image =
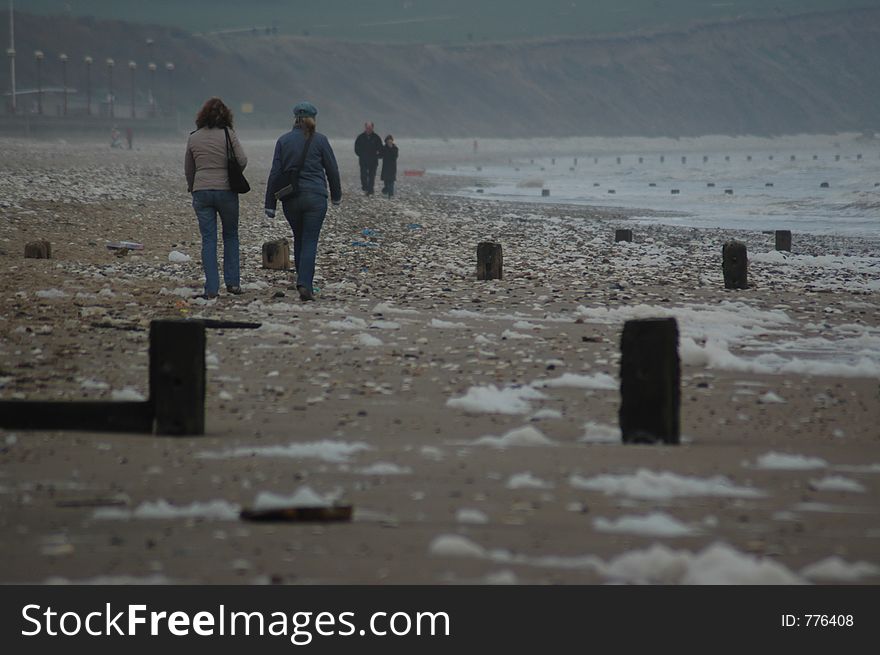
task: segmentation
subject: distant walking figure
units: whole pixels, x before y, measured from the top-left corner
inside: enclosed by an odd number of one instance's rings
[[[374,126],[372,122],[365,122],[364,131],[355,139],[355,152],[359,159],[362,191],[368,196],[373,196],[376,171],[383,146],[380,137],[374,133]]]
[[[282,135],[276,143],[271,171],[269,175],[265,200],[265,213],[270,218],[275,218],[277,200],[281,200],[284,213],[293,233],[296,286],[302,301],[314,300],[313,282],[320,231],[327,211],[328,184],[333,205],[340,205],[342,197],[340,176],[335,156],[326,136],[316,132],[316,108],[311,103],[301,102],[294,107],[295,122],[292,130]]]
[[[219,213],[222,226],[223,248],[223,274],[227,292],[236,295],[243,293],[240,286],[239,220],[239,194],[230,189],[227,165],[227,131],[236,158],[243,169],[247,163],[247,158],[233,129],[233,115],[221,99],[214,97],[206,101],[196,118],[197,129],[188,137],[185,161],[185,171],[188,189],[192,194],[192,205],[198,219],[202,242],[202,262],[206,278],[204,292],[200,297],[208,299],[217,298],[219,291],[219,281],[217,255],[217,217]]]
[[[380,177],[384,184],[382,194],[390,199],[393,196],[397,170],[398,148],[394,142],[393,136],[389,134],[385,138],[385,144],[382,150],[382,157],[383,163]]]

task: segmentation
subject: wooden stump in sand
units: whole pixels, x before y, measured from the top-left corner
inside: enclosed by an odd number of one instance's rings
[[[25,245],[24,256],[25,258],[46,259],[52,259],[51,242],[44,240],[32,242]]]
[[[483,280],[502,279],[503,255],[501,244],[490,242],[481,242],[477,248],[477,280]]]
[[[623,443],[655,443],[678,444],[680,433],[680,365],[678,351],[678,330],[675,318],[629,320],[625,323],[621,340],[621,405],[618,411]]]
[[[263,268],[282,270],[286,270],[290,269],[290,251],[288,239],[280,239],[264,243],[262,247],[262,262]]]
[[[792,238],[791,231],[787,230],[775,230],[775,249],[778,251],[791,251]]]
[[[204,324],[196,321],[168,320],[151,321],[149,354],[150,364],[150,401],[153,405],[155,434],[172,435],[204,435],[206,378],[205,351],[206,340]]]
[[[632,242],[632,238],[633,238],[631,229],[617,229],[615,232],[615,242],[619,242],[623,241],[628,242]]]
[[[747,272],[748,266],[747,249],[744,243],[736,241],[731,241],[723,244],[722,257],[723,261],[722,266],[725,289],[744,289],[748,288],[748,277]]]

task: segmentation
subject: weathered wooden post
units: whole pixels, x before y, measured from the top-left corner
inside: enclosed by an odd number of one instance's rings
[[[746,244],[736,241],[729,241],[723,245],[722,254],[722,267],[725,289],[744,289],[748,288],[748,281],[747,276],[748,262]]]
[[[629,320],[625,323],[621,340],[621,401],[619,417],[623,443],[653,443],[678,444],[680,435],[680,364],[678,352],[678,330],[675,318]]]
[[[286,270],[290,269],[290,251],[288,239],[284,238],[282,239],[266,242],[262,246],[262,268],[281,270]]]
[[[724,192],[727,195],[732,195],[734,194],[734,190],[729,188],[727,189],[725,189]]]
[[[835,156],[835,162],[839,162],[840,160],[840,156],[841,155],[837,154]]]
[[[791,251],[792,236],[790,230],[775,230],[775,249],[778,251]]]
[[[639,157],[638,159],[638,163],[641,164],[643,164],[643,157]]]
[[[628,242],[632,242],[633,237],[631,229],[616,229],[615,234],[615,242],[619,242],[623,241]]]
[[[730,161],[730,157],[729,155],[725,155],[725,162],[729,162]]]
[[[676,195],[680,194],[680,190],[678,189],[671,189],[671,193],[672,195]]]
[[[544,188],[546,189],[542,189],[542,197],[546,197],[550,196],[550,189],[548,189]]]
[[[702,159],[704,164],[708,162],[708,156],[704,155]]]
[[[575,168],[578,164],[578,158],[576,157],[574,158],[573,159],[573,166],[575,166]]]
[[[681,162],[682,164],[686,164],[687,162],[687,158],[686,156],[682,156],[681,158]]]
[[[830,188],[830,184],[827,182],[823,182],[820,184],[820,188]]]
[[[30,242],[25,245],[24,254],[24,258],[45,259],[52,259],[51,243],[46,240],[39,240],[41,241]]]
[[[616,162],[618,165],[621,164],[621,157],[616,157]]]
[[[752,161],[752,156],[750,155],[747,156],[747,161],[750,162]]]
[[[206,382],[205,351],[206,341],[204,324],[196,321],[172,320],[157,320],[151,322],[149,355],[150,365],[150,401],[153,405],[155,433],[167,435],[203,435],[205,428],[205,404]]]
[[[660,163],[664,163],[665,161],[665,156],[661,155],[660,158]]]
[[[555,166],[556,162],[556,160],[555,158],[551,158],[551,165]]]
[[[502,279],[503,259],[503,253],[501,244],[490,242],[480,242],[477,247],[477,280],[483,280]]]

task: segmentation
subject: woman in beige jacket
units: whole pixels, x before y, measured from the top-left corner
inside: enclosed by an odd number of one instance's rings
[[[202,261],[206,279],[204,293],[199,296],[208,299],[216,298],[219,293],[219,281],[217,255],[217,219],[218,213],[222,225],[223,247],[223,273],[227,292],[235,295],[243,293],[240,286],[239,221],[239,195],[230,189],[227,170],[226,141],[227,130],[236,158],[243,169],[247,163],[247,158],[233,129],[233,119],[231,111],[219,98],[214,97],[206,101],[196,118],[196,130],[190,134],[187,144],[185,162],[185,172],[189,191],[192,195],[192,204],[198,220],[202,241]]]

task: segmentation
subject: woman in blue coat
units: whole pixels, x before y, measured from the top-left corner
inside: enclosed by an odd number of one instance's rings
[[[297,290],[302,301],[314,300],[313,282],[320,231],[327,211],[328,185],[330,198],[334,205],[340,205],[342,197],[340,177],[335,156],[326,136],[315,131],[317,110],[311,103],[301,102],[294,107],[295,122],[292,130],[282,135],[276,143],[272,167],[267,183],[265,213],[270,218],[275,218],[277,200],[281,200],[284,214],[293,232]]]

